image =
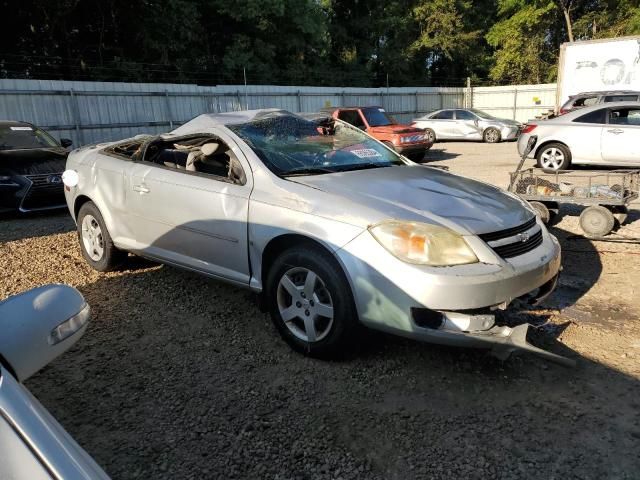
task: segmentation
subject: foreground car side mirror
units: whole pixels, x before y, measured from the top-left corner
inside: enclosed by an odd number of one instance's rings
[[[75,288],[63,285],[46,285],[11,297],[0,303],[0,356],[21,383],[72,346],[83,335],[89,320],[89,307],[84,298]]]
[[[71,139],[65,138],[61,138],[60,141],[61,146],[65,148],[66,148],[70,147],[73,143]]]

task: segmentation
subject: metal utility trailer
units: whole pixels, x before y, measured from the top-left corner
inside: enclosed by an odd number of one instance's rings
[[[624,223],[627,217],[629,204],[639,196],[640,188],[640,170],[579,171],[573,170],[551,171],[531,168],[522,170],[522,166],[526,157],[535,145],[537,138],[531,137],[525,154],[515,172],[510,173],[509,191],[528,201],[546,224],[558,213],[561,203],[587,206],[580,215],[580,225],[586,236],[593,237],[602,237],[608,235],[615,227]]]

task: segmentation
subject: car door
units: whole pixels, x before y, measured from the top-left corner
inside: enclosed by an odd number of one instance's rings
[[[247,160],[238,145],[223,131],[215,131],[216,137],[224,143],[220,146],[231,157],[236,157],[244,172],[245,182],[240,184],[220,175],[187,170],[151,162],[147,156],[133,166],[130,177],[130,214],[136,230],[136,249],[145,255],[243,284],[249,283],[249,272],[247,232],[248,203],[253,181]],[[180,145],[181,138],[172,139],[173,145]],[[209,134],[202,134],[205,139]],[[192,138],[198,135],[188,135]]]
[[[554,133],[561,140],[568,145],[570,150],[573,161],[577,162],[598,163],[602,163],[601,146],[602,131],[606,127],[608,108],[601,108],[579,116],[574,119],[571,123],[555,126]]]
[[[602,158],[604,162],[614,164],[621,164],[640,165],[640,107],[620,107],[609,109],[608,116],[608,123],[602,130],[602,138],[601,142]]]
[[[437,112],[430,117],[429,127],[434,129],[437,139],[449,139],[456,138],[456,129],[453,110],[442,110]]]
[[[473,113],[466,110],[459,109],[455,111],[455,123],[456,133],[459,138],[470,139],[478,139],[482,138],[482,130],[479,126],[478,118]]]

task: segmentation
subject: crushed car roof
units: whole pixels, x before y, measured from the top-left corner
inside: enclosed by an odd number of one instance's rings
[[[247,110],[221,113],[203,114],[196,117],[170,132],[170,134],[179,135],[201,132],[213,127],[223,125],[228,125],[246,123],[260,118],[264,116],[279,113],[287,115],[295,115],[285,110],[277,109],[260,109],[256,110]]]

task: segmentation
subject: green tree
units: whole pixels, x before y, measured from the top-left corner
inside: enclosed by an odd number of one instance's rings
[[[561,28],[558,13],[558,5],[552,0],[499,0],[498,13],[500,20],[491,27],[486,37],[490,45],[495,48],[494,63],[490,73],[492,79],[500,82],[523,83],[540,83],[552,80],[555,74],[554,69],[557,61],[558,41],[558,32]]]
[[[488,54],[488,46],[483,38],[487,28],[486,18],[491,18],[495,8],[495,1],[444,0],[417,1],[411,15],[418,26],[419,33],[409,46],[409,51],[414,55],[421,56],[430,76],[454,83],[462,81],[465,77],[485,74]]]

